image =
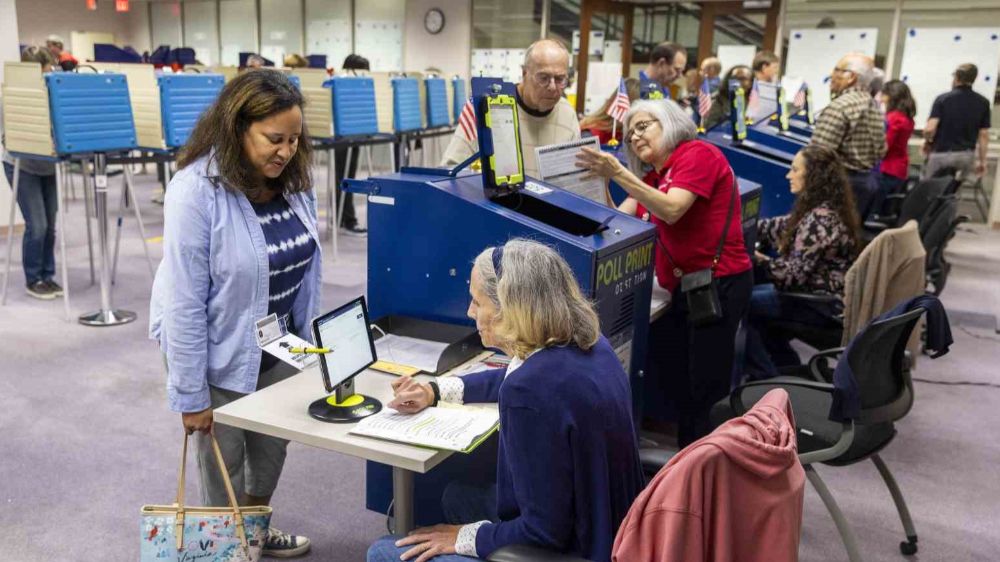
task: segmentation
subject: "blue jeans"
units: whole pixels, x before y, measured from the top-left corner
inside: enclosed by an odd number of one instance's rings
[[[25,230],[22,242],[22,261],[27,285],[31,285],[39,281],[50,280],[55,276],[54,250],[58,207],[58,201],[55,175],[39,176],[20,170],[17,202],[25,222]],[[4,168],[8,182],[13,189],[13,175],[14,169],[11,164],[4,162]]]
[[[830,318],[836,311],[826,311],[817,309],[807,305],[783,301],[774,285],[768,283],[754,286],[749,305],[749,317],[745,355],[745,371],[753,379],[769,378],[780,374],[778,367],[801,365],[801,360],[790,344],[791,338],[789,334],[767,329],[770,322],[792,320],[796,322],[824,326],[830,323]]]
[[[879,173],[878,182],[879,187],[875,201],[872,205],[871,213],[881,215],[886,213],[885,204],[886,197],[891,194],[900,192],[907,180],[903,178],[899,178],[883,173]]]
[[[453,481],[445,488],[442,498],[442,506],[448,524],[465,524],[485,520],[497,522],[496,505],[496,485],[482,486]],[[367,562],[398,562],[401,555],[414,546],[397,547],[394,543],[402,536],[396,535],[386,535],[372,544],[367,553]],[[436,562],[467,562],[480,559],[454,554],[436,556],[432,560]]]
[[[849,171],[849,178],[852,188],[859,217],[863,223],[867,219],[870,213],[874,211],[873,206],[878,198],[877,194],[879,189],[877,179],[872,171]]]

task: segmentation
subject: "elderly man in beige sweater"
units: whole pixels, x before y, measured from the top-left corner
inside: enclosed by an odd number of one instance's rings
[[[525,171],[528,176],[538,177],[538,167],[535,155],[535,148],[579,139],[581,135],[577,116],[574,109],[562,95],[569,82],[569,68],[570,56],[565,46],[556,40],[544,39],[535,42],[527,49],[522,69],[522,80],[516,87],[518,116]],[[479,150],[474,109],[471,101],[466,103],[460,116],[459,123],[441,162],[441,166],[453,166],[462,162]]]

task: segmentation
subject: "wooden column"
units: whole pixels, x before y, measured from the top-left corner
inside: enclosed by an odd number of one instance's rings
[[[577,113],[583,113],[585,104],[587,75],[589,58],[589,39],[591,28],[591,22],[594,9],[594,0],[583,0],[581,7],[579,52],[577,57],[576,70],[576,109]]]
[[[782,0],[772,0],[772,3],[766,14],[765,26],[762,49],[766,51],[771,51],[781,56],[779,39],[777,37],[778,30],[779,16],[781,9]]]
[[[712,47],[714,35],[714,28],[716,12],[716,2],[703,2],[701,5],[701,17],[698,40],[698,48],[697,59],[698,63],[708,57],[712,55]]]
[[[632,61],[633,49],[633,32],[634,10],[632,5],[626,5],[626,10],[624,13],[624,28],[622,40],[622,76],[627,78],[630,74],[630,66]]]

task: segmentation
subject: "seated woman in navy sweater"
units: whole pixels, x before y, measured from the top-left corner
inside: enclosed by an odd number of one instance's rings
[[[643,484],[632,417],[629,381],[609,342],[600,334],[598,319],[591,303],[584,298],[569,266],[553,249],[533,241],[513,240],[500,247],[487,249],[474,260],[470,283],[471,302],[468,313],[475,320],[484,345],[501,349],[512,358],[509,367],[439,379],[436,386],[403,377],[394,383],[395,397],[388,405],[402,412],[416,412],[441,400],[460,403],[499,402],[500,417],[496,491],[454,484],[444,491],[444,513],[465,515],[454,524],[418,529],[405,538],[383,537],[368,550],[368,561],[433,560],[438,562],[484,558],[499,548],[514,544],[526,544],[607,562],[617,529]]]

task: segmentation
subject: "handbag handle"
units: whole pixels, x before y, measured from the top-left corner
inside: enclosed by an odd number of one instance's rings
[[[710,269],[714,270],[721,259],[725,241],[727,237],[732,218],[733,212],[735,208],[735,203],[736,195],[739,190],[737,176],[730,166],[730,168],[733,178],[733,188],[730,199],[728,210],[721,237],[714,255],[712,265]],[[664,253],[673,268],[679,271],[669,251],[660,239],[658,232],[655,239],[660,248]]]
[[[214,432],[209,432],[215,458],[223,480],[236,525],[238,537],[245,550],[249,553],[249,545],[247,540],[243,518],[225,463]],[[175,520],[175,532],[177,551],[182,550],[183,546],[184,523],[185,513],[184,497],[186,474],[186,459],[188,447],[188,435],[185,431],[179,475],[178,488],[176,499],[177,510]]]

